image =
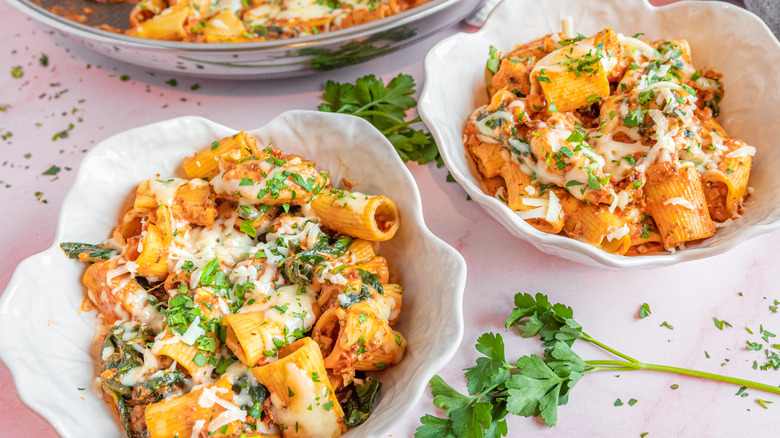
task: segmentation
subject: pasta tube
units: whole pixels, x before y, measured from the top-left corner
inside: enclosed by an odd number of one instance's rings
[[[237,357],[247,366],[252,366],[265,363],[271,357],[276,356],[276,350],[286,342],[282,327],[276,322],[266,319],[263,312],[247,312],[243,313],[225,315],[222,320],[222,324],[227,327],[226,343]]]
[[[319,346],[311,338],[306,337],[298,340],[281,350],[279,360],[263,366],[253,368],[252,372],[259,382],[267,387],[270,393],[271,407],[274,419],[282,426],[284,438],[309,437],[339,437],[346,429],[342,418],[345,414],[335,395],[325,368]]]
[[[716,227],[709,214],[706,204],[706,200],[698,174],[693,166],[683,166],[675,169],[668,163],[661,163],[648,169],[648,180],[645,187],[647,210],[657,224],[665,249],[674,248],[681,243],[710,237],[715,234]]]
[[[219,173],[219,161],[225,154],[234,153],[238,154],[239,158],[246,158],[252,156],[259,156],[260,152],[254,138],[242,131],[234,135],[226,137],[218,141],[213,142],[211,146],[197,153],[183,162],[182,167],[189,178],[197,178],[209,180],[214,177]]]
[[[321,219],[323,224],[339,233],[346,234],[370,241],[385,241],[392,238],[400,225],[400,219],[395,203],[390,199],[384,196],[370,196],[357,192],[351,192],[343,190],[331,189],[321,192],[311,203],[312,209]]]

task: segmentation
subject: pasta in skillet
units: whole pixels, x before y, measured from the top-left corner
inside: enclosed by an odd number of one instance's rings
[[[718,72],[701,72],[692,65],[689,44],[684,40],[662,40],[652,43],[605,29],[592,36],[549,35],[518,47],[501,57],[493,47],[487,70],[490,102],[472,112],[464,131],[464,146],[483,179],[487,194],[499,199],[531,225],[544,232],[568,236],[620,255],[640,255],[671,251],[714,235],[718,227],[727,225],[742,214],[743,200],[749,195],[748,180],[755,148],[729,136],[716,121],[724,91]]]
[[[99,246],[75,243],[61,244],[67,255],[89,263],[83,278],[90,303],[98,310],[99,376],[95,379],[129,437],[336,437],[367,419],[381,384],[364,372],[383,370],[402,361],[406,346],[404,336],[393,328],[400,315],[403,288],[391,283],[388,262],[376,253],[377,242],[391,239],[399,227],[399,216],[392,199],[333,188],[328,173],[315,169],[315,163],[270,147],[259,149],[254,138],[241,132],[215,142],[182,163],[188,178],[152,179],[139,183],[133,203],[107,243]]]
[[[140,0],[132,10],[129,19],[129,28],[124,34],[143,38],[176,41],[212,43],[262,41],[302,37],[351,27],[388,17],[427,3],[429,0],[231,0],[198,0],[185,2],[176,0]]]

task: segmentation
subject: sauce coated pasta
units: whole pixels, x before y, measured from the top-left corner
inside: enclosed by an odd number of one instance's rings
[[[473,111],[464,129],[464,145],[483,180],[487,193],[499,199],[524,220],[541,231],[568,236],[620,255],[641,255],[673,250],[714,235],[718,227],[727,225],[742,214],[743,200],[749,195],[748,180],[755,148],[729,136],[716,121],[724,91],[718,72],[697,70],[692,63],[690,47],[685,40],[662,40],[652,43],[605,29],[592,36],[555,34],[518,46],[502,57],[492,46],[487,71],[487,87],[491,102]]]
[[[377,242],[391,239],[399,226],[398,210],[389,198],[333,188],[328,173],[317,170],[314,163],[296,155],[288,155],[270,146],[260,150],[254,138],[242,132],[215,142],[182,163],[188,178],[150,179],[139,183],[133,203],[108,241],[100,246],[68,242],[61,245],[68,256],[89,263],[83,278],[90,305],[97,308],[98,375],[96,381],[129,437],[336,437],[367,420],[381,384],[365,372],[384,370],[402,361],[407,346],[404,336],[393,328],[400,317],[403,288],[391,282],[388,261],[376,253]]]
[[[137,37],[173,41],[217,43],[222,42],[243,42],[275,40],[307,36],[347,28],[385,18],[424,4],[430,0],[195,0],[191,1],[169,0],[140,0],[132,10],[129,17],[129,29],[123,33]],[[102,26],[105,30],[118,31],[108,26]]]

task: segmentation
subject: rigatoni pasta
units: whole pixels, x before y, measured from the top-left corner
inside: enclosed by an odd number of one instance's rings
[[[204,145],[204,149],[183,162],[188,178],[153,179],[139,182],[133,204],[104,245],[63,243],[66,254],[89,264],[83,277],[89,299],[98,310],[99,378],[101,388],[128,437],[167,438],[197,436],[335,437],[365,421],[373,406],[348,401],[355,392],[376,394],[381,384],[364,371],[380,371],[401,361],[407,345],[401,333],[392,328],[400,314],[403,288],[390,282],[390,268],[375,242],[392,238],[401,221],[394,203],[386,197],[334,189],[327,173],[316,169],[315,163],[268,146],[260,150],[254,138],[242,132]],[[354,335],[359,331],[360,345],[348,345]],[[330,326],[327,335],[314,327]],[[326,354],[341,359],[325,361]],[[348,327],[340,336],[337,327]]]
[[[744,200],[750,195],[748,181],[755,148],[728,136],[716,120],[724,93],[719,73],[697,70],[692,63],[690,47],[685,40],[660,40],[653,43],[605,29],[592,36],[552,34],[526,44],[520,44],[502,58],[495,48],[486,74],[490,103],[474,110],[464,128],[464,146],[483,179],[485,190],[512,209],[518,216],[541,231],[568,236],[593,245],[613,254],[638,255],[672,251],[714,236],[718,227],[728,225],[742,214]]]
[[[424,4],[431,0],[340,0],[332,1],[310,0],[259,0],[251,1],[199,0],[186,2],[175,0],[143,0],[138,2],[129,15],[129,28],[124,33],[131,36],[161,40],[206,43],[221,43],[277,40],[316,35],[325,32],[348,28],[388,17]],[[120,31],[104,24],[101,28]]]

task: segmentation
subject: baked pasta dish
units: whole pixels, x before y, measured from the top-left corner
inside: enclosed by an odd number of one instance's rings
[[[384,196],[333,188],[327,172],[316,170],[315,163],[272,147],[260,148],[253,137],[241,132],[214,142],[182,164],[188,178],[153,179],[139,182],[132,205],[105,244],[62,243],[67,255],[89,264],[83,277],[88,297],[84,302],[97,309],[97,377],[95,381],[129,437],[173,438],[210,437],[336,437],[367,420],[381,383],[365,372],[384,370],[402,361],[406,347],[405,337],[393,328],[400,315],[403,288],[390,282],[387,260],[376,253],[377,242],[392,239],[400,223],[395,203]]]
[[[385,18],[423,4],[430,0],[189,0],[139,0],[129,15],[129,28],[124,33],[131,36],[160,40],[207,43],[264,41],[307,36],[347,28]],[[112,31],[121,32],[104,24],[103,29]]]
[[[642,255],[678,249],[715,235],[717,228],[728,225],[742,214],[743,202],[749,194],[748,180],[755,148],[729,136],[716,121],[724,91],[720,73],[699,70],[692,64],[690,47],[685,40],[661,40],[653,43],[605,29],[592,36],[555,34],[518,46],[502,57],[492,46],[486,72],[489,103],[476,109],[466,123],[463,139],[466,150],[483,180],[486,193],[499,199],[530,225],[544,232],[564,235],[593,245],[613,254]]]

